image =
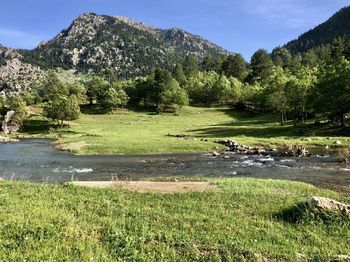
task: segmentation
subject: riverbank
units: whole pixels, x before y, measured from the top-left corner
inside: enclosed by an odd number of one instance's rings
[[[297,206],[312,195],[329,197],[350,204],[350,198],[328,190],[322,190],[307,184],[283,181],[247,179],[227,179],[223,180],[210,180],[216,188],[208,191],[177,194],[167,194],[141,193],[119,189],[94,189],[65,186],[11,182],[0,182],[0,210],[0,260],[13,261],[53,261],[57,260],[80,261],[150,260],[169,261],[216,261],[223,260],[244,261],[296,261],[301,260],[328,261],[340,255],[350,256],[349,242],[350,230],[349,222],[335,215],[322,216],[307,212],[299,212]]]
[[[39,119],[33,119],[27,123],[27,131],[23,134],[27,136],[52,137],[57,138],[57,149],[65,150],[82,155],[127,154],[152,154],[198,152],[210,152],[224,146],[214,143],[219,140],[231,139],[248,146],[262,146],[269,149],[289,145],[299,145],[320,149],[324,149],[327,145],[331,148],[340,147],[350,147],[350,138],[343,129],[318,127],[311,124],[302,128],[294,128],[291,122],[284,126],[280,126],[277,115],[252,115],[248,113],[236,111],[228,108],[206,108],[184,107],[179,114],[157,114],[146,111],[132,111],[122,110],[110,115],[100,115],[92,111],[85,112],[78,121],[70,122],[70,126],[61,130],[53,131],[49,123]]]

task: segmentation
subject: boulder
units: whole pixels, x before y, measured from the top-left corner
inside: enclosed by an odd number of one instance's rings
[[[220,155],[220,153],[216,151],[214,151],[212,155],[215,157]]]
[[[12,121],[12,118],[15,113],[16,112],[12,110],[7,112],[4,119],[2,123],[2,131],[6,134],[14,133],[19,131],[20,129],[20,127],[16,122]]]
[[[322,197],[313,196],[309,198],[308,202],[311,208],[313,209],[317,209],[323,211],[329,211],[340,212],[346,214],[346,215],[350,215],[350,205],[345,204],[331,199]]]

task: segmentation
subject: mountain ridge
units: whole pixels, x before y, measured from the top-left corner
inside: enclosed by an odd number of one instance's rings
[[[207,55],[215,57],[222,55],[228,55],[232,53],[205,39],[197,35],[192,34],[176,27],[169,29],[159,29],[137,21],[127,17],[117,16],[98,15],[94,13],[84,13],[76,18],[67,29],[63,30],[52,39],[31,50],[20,50],[24,62],[40,66],[45,69],[50,68],[61,67],[65,69],[75,69],[79,71],[94,73],[99,73],[104,68],[110,68],[114,69],[117,75],[124,78],[131,77],[148,73],[154,67],[172,68],[175,64],[181,62],[186,55],[193,54],[198,58],[202,58]]]

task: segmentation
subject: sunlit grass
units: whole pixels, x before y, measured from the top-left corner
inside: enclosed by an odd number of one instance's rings
[[[40,185],[12,182],[0,182],[0,261],[117,261],[122,260],[141,261],[296,261],[300,254],[313,261],[328,261],[337,255],[350,255],[350,224],[340,224],[335,222],[309,219],[293,222],[283,219],[284,212],[303,202],[311,195],[327,196],[349,203],[350,199],[330,191],[318,189],[309,185],[292,182],[249,179],[211,180],[218,185],[216,190],[200,193],[172,194],[144,194],[120,190],[103,190],[79,188],[68,186]]]
[[[251,146],[260,145],[268,147],[280,147],[286,144],[291,145],[298,144],[310,147],[316,146],[323,147],[327,145],[334,146],[335,140],[340,140],[343,146],[350,146],[350,137],[342,136],[336,133],[342,129],[329,130],[311,125],[295,128],[292,123],[281,126],[276,115],[253,115],[227,108],[205,108],[185,107],[177,114],[159,114],[149,111],[120,110],[111,115],[95,114],[83,114],[78,121],[70,122],[70,126],[56,133],[51,133],[51,137],[62,137],[58,142],[63,148],[79,154],[142,154],[188,152],[210,152],[220,146],[214,142],[223,139],[233,139],[240,143]],[[40,118],[28,122],[27,130],[40,135],[46,127],[47,131],[49,126]],[[177,138],[168,135],[185,135],[189,138]],[[310,139],[305,140],[301,139],[306,135]],[[76,145],[85,145],[80,147]],[[305,135],[301,135],[304,131]]]

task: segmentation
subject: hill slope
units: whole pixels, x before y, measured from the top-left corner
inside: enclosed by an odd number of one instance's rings
[[[154,28],[142,23],[137,22],[125,17],[119,17],[103,16],[89,13],[82,15],[75,20],[68,29],[64,30],[53,39],[46,43],[39,45],[36,49],[22,52],[23,58],[25,62],[41,66],[43,68],[48,68],[61,67],[67,69],[75,69],[85,72],[95,72],[97,73],[106,68],[113,68],[119,77],[129,77],[147,73],[151,68],[159,66],[169,68],[181,60],[188,54],[192,53],[198,57],[202,57],[208,54],[216,57],[222,54],[228,54],[229,52],[208,41],[177,28],[166,30]]]
[[[342,37],[350,36],[350,6],[344,8],[339,11],[328,20],[315,28],[301,35],[297,40],[293,40],[284,46],[293,53],[301,52],[305,52],[310,49],[316,47],[332,43],[335,38]]]

